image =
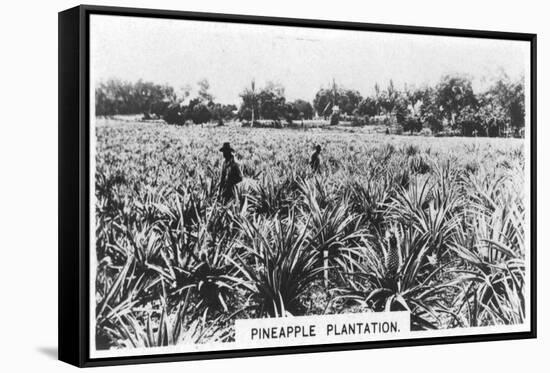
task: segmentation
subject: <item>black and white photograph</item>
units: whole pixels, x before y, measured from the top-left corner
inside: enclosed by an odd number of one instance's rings
[[[531,330],[531,59],[529,41],[385,31],[198,20],[124,15],[91,14],[89,20],[89,355],[94,358],[236,350],[526,332]]]
[[[546,320],[550,279],[550,237],[544,234],[550,204],[550,145],[550,101],[550,25],[543,1],[463,0],[456,2],[417,0],[315,2],[304,0],[255,1],[251,0],[95,0],[89,5],[72,0],[7,2],[2,11],[1,116],[1,293],[0,372],[70,372],[80,368],[106,368],[115,372],[288,373],[357,371],[442,373],[489,372],[505,373],[538,372],[548,359],[550,324]]]

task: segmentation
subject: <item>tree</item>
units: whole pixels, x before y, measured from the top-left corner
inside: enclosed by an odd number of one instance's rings
[[[432,92],[427,89],[423,89],[409,88],[405,86],[404,90],[398,97],[395,106],[395,115],[398,123],[402,125],[405,132],[417,132],[422,129],[423,123],[427,123],[431,130],[437,132],[440,130],[438,125],[434,122],[434,118],[433,114],[428,120],[424,114],[431,111],[430,115],[437,112],[431,104],[433,100],[431,99]]]
[[[379,111],[378,107],[376,103],[376,99],[371,97],[365,97],[361,102],[358,107],[358,114],[360,115],[372,117],[373,116],[378,115],[378,111]]]
[[[398,124],[405,126],[404,122],[405,122],[406,117],[410,122],[415,116],[411,109],[407,100],[405,96],[401,96],[394,102],[392,112],[395,112],[395,117]]]
[[[178,102],[179,103],[173,103],[168,106],[164,112],[162,117],[166,123],[180,125],[184,125],[186,120],[186,107],[182,105]]]
[[[440,108],[436,102],[436,94],[434,88],[428,87],[423,89],[419,90],[420,101],[421,103],[418,108],[418,112],[422,123],[427,127],[435,134],[443,130],[442,114]]]
[[[297,99],[296,101],[290,102],[287,108],[288,111],[292,120],[304,119],[308,120],[313,118],[313,112],[314,110],[312,104],[307,101],[301,99]]]
[[[170,86],[157,84],[140,80],[134,83],[113,79],[99,83],[95,91],[96,107],[96,115],[136,114],[149,114],[153,113],[158,115],[162,114],[171,103],[175,101],[176,97],[174,89]]]
[[[209,92],[210,85],[207,79],[203,79],[197,82],[199,87],[198,96],[201,101],[206,104],[213,102],[214,98]]]
[[[470,106],[475,110],[477,105],[477,101],[472,88],[471,80],[466,77],[446,75],[441,80],[436,87],[435,98],[435,103],[440,109],[441,114],[448,122],[452,128],[456,129],[460,113],[463,112],[466,107]]]
[[[275,120],[285,117],[286,109],[286,100],[284,96],[284,89],[282,86],[272,83],[268,83],[265,87],[256,93],[255,84],[251,84],[251,89],[245,89],[240,95],[242,101],[238,115],[240,119],[251,120],[255,120],[255,118],[259,118]]]
[[[316,94],[313,103],[314,108],[318,115],[322,116],[326,119],[331,112],[331,107],[329,107],[331,103],[335,102],[335,97],[332,90],[321,88]]]
[[[423,122],[426,126],[428,128],[432,131],[432,133],[436,134],[442,131],[443,129],[443,124],[440,118],[432,113],[433,112],[427,112],[426,114],[421,117]]]
[[[257,117],[258,119],[257,94],[256,89],[255,80],[252,80],[251,83],[250,88],[246,88],[240,95],[242,103],[239,109],[238,116],[240,120],[251,120],[253,123]]]
[[[521,79],[515,83],[512,83],[510,87],[511,94],[510,99],[508,102],[509,105],[510,125],[517,130],[521,129],[525,127],[525,87],[522,79]]]
[[[403,128],[403,131],[412,133],[413,132],[417,132],[421,130],[422,128],[422,123],[419,117],[414,115],[409,114],[404,117],[401,123]]]
[[[490,106],[494,112],[493,118],[498,115],[497,119],[501,121],[504,127],[512,129],[517,132],[525,126],[525,101],[524,84],[522,78],[516,81],[512,81],[506,74],[502,74],[494,83],[483,96],[484,104]]]
[[[332,110],[335,105],[338,106],[340,112],[349,115],[353,115],[354,111],[358,108],[363,99],[360,93],[355,90],[346,89],[339,87],[333,82],[333,86],[329,89],[322,88],[317,92],[313,102],[313,106],[318,114],[326,118],[328,115],[332,114]]]
[[[210,111],[212,115],[212,119],[218,122],[218,125],[223,125],[224,121],[228,120],[232,120],[234,117],[234,112],[238,108],[234,105],[227,105],[219,103],[213,103],[210,107]]]
[[[339,101],[340,111],[348,115],[352,115],[359,105],[363,100],[362,96],[358,91],[354,90],[343,90],[340,96]]]
[[[394,85],[393,80],[390,80],[387,89],[379,94],[378,100],[379,104],[389,116],[393,115],[395,109],[399,98],[399,92]]]
[[[374,86],[375,93],[374,98],[375,103],[377,112],[376,111],[376,115],[380,115],[381,107],[381,99],[380,101],[381,95],[381,90],[379,84],[376,82]]]
[[[408,110],[414,115],[420,115],[421,108],[425,101],[429,100],[429,97],[426,97],[428,93],[426,89],[416,88],[408,88],[406,85],[402,95],[402,100],[406,103]]]
[[[195,98],[191,100],[187,108],[187,113],[186,117],[188,117],[196,124],[200,124],[209,122],[212,118],[212,114],[207,104],[200,98]]]
[[[282,91],[275,89],[271,87],[266,87],[259,92],[258,96],[259,106],[259,110],[260,118],[264,119],[277,120],[285,116],[285,98]]]
[[[457,117],[457,128],[459,128],[463,136],[484,136],[489,135],[494,136],[495,130],[497,134],[499,131],[498,125],[490,120],[485,122],[485,126],[483,118],[484,116],[482,112],[472,106],[466,106],[461,109],[459,114]]]

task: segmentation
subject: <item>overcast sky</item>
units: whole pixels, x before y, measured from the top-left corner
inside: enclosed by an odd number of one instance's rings
[[[474,89],[479,91],[503,71],[513,78],[528,76],[529,46],[527,42],[398,34],[239,24],[96,15],[91,15],[91,51],[92,83],[112,78],[133,81],[140,79],[173,85],[176,90],[190,84],[195,94],[198,81],[205,78],[210,82],[211,92],[217,101],[225,103],[239,103],[239,94],[254,78],[259,88],[269,81],[282,84],[289,100],[300,98],[312,100],[319,87],[328,87],[333,77],[339,85],[360,91],[364,95],[371,94],[376,81],[384,88],[391,78],[399,89],[405,84],[416,87],[435,83],[446,73],[467,74],[474,80]]]

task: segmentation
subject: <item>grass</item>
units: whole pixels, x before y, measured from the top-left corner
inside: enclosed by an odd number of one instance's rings
[[[234,319],[369,311],[410,310],[413,330],[523,323],[525,316],[525,216],[523,139],[432,138],[385,135],[361,128],[320,128],[312,127],[285,129],[199,126],[179,127],[160,124],[110,122],[96,127],[97,146],[96,167],[96,347],[102,349],[233,340]],[[216,185],[223,160],[217,148],[226,140],[231,142],[246,179],[237,187],[236,202],[225,205],[218,202]],[[322,174],[313,174],[307,165],[314,144],[322,145]]]

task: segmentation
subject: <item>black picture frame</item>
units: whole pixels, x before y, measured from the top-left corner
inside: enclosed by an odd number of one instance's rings
[[[81,367],[239,357],[379,348],[536,338],[537,324],[536,240],[537,164],[536,153],[537,91],[536,66],[537,34],[390,25],[335,21],[267,17],[146,9],[82,5],[59,13],[59,180],[59,245],[58,249],[59,273],[59,320],[59,360]],[[531,266],[530,291],[531,298],[530,332],[521,332],[412,339],[402,340],[255,349],[138,356],[93,359],[89,357],[89,271],[88,267],[89,255],[89,167],[90,161],[89,128],[89,19],[92,14],[108,15],[255,24],[398,33],[498,39],[525,41],[530,42],[530,96],[531,164],[531,214],[530,218]]]

